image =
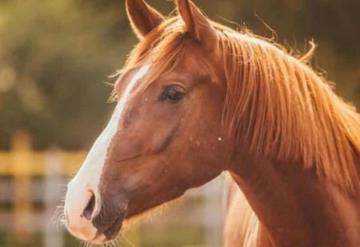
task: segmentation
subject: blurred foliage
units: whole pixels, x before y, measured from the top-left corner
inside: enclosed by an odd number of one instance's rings
[[[121,5],[100,7],[88,1],[60,0],[43,1],[31,0],[26,1],[18,0],[2,1],[0,8],[0,102],[0,125],[1,147],[4,148],[9,145],[8,139],[13,131],[20,128],[29,131],[34,137],[35,146],[42,148],[56,144],[66,148],[76,148],[83,147],[84,143],[89,143],[93,136],[102,126],[109,107],[106,103],[111,87],[104,83],[108,76],[121,66],[123,58],[121,54],[125,54],[134,40],[130,33],[130,29],[120,22],[125,13]]]
[[[123,0],[26,0],[0,0],[0,149],[8,149],[10,137],[16,129],[25,129],[33,135],[35,148],[43,149],[54,145],[67,149],[87,148],[105,123],[112,106],[106,102],[112,87],[103,82],[114,82],[107,77],[119,68],[136,40],[130,29],[125,13]],[[340,94],[349,100],[360,104],[360,29],[359,0],[226,0],[222,1],[210,0],[195,0],[213,20],[235,27],[237,23],[252,29],[255,33],[269,37],[274,37],[276,41],[301,52],[306,51],[309,40],[314,39],[319,46],[314,61],[315,67],[321,67],[328,73],[327,77],[337,83],[337,89]],[[174,8],[172,1],[156,0],[148,1],[165,13],[170,13]]]

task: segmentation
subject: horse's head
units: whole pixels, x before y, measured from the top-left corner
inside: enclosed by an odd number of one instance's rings
[[[177,4],[179,16],[167,20],[160,14],[141,0],[127,0],[127,11],[133,27],[140,40],[115,85],[115,93],[118,97],[117,104],[109,123],[94,144],[80,170],[69,184],[65,202],[66,225],[70,232],[79,238],[95,243],[101,243],[112,239],[118,234],[123,221],[182,195],[187,189],[201,185],[217,176],[224,170],[231,150],[227,150],[225,143],[229,141],[221,126],[225,87],[217,58],[217,32],[211,23],[192,2],[185,0],[178,0]]]

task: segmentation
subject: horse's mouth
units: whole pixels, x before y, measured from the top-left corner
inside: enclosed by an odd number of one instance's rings
[[[122,224],[124,219],[122,215],[118,215],[109,225],[108,223],[105,227],[102,223],[102,227],[99,227],[96,235],[94,239],[91,241],[89,242],[98,242],[100,238],[101,239],[103,240],[99,242],[105,242],[113,240],[117,237],[122,227]]]
[[[122,226],[123,218],[121,217],[117,217],[107,230],[105,230],[103,234],[104,234],[107,239],[107,240],[111,240],[115,239],[119,232],[120,232]]]

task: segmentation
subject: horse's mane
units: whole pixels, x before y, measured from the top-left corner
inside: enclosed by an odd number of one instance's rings
[[[334,93],[329,83],[309,66],[306,62],[291,55],[283,48],[273,42],[257,37],[247,32],[241,33],[214,23],[217,30],[219,41],[218,47],[221,51],[227,89],[224,104],[224,123],[232,135],[239,140],[246,140],[251,150],[265,155],[276,160],[302,163],[305,169],[313,169],[321,176],[325,176],[345,189],[354,190],[359,184],[359,170],[357,162],[360,156],[360,116],[354,107],[346,103]],[[138,45],[129,58],[127,65],[132,67],[150,54],[157,68],[153,78],[167,70],[171,70],[178,59],[184,52],[186,34],[183,30],[182,23],[178,18],[172,18],[163,24]]]
[[[305,63],[289,54],[279,47],[251,35],[225,31],[220,34],[220,42],[224,59],[224,67],[226,75],[227,91],[224,108],[225,121],[231,131],[240,138],[245,138],[249,141],[250,149],[267,155],[283,161],[301,161],[305,168],[314,168],[319,175],[324,175],[340,185],[353,189],[358,186],[359,182],[358,158],[360,153],[360,116],[356,111],[354,107],[346,103],[334,93],[329,83]]]

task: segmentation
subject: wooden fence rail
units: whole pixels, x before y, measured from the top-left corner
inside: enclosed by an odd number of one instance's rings
[[[9,152],[0,152],[0,176],[45,176],[48,166],[51,166],[51,159],[49,163],[48,155],[49,151],[32,151],[31,146],[31,142],[30,138],[25,132],[19,132],[14,135],[12,142],[12,150]],[[85,156],[85,152],[81,151],[69,151],[67,152],[60,152],[63,160],[63,167],[61,170],[61,175],[67,176],[71,176],[75,174],[83,160]]]

